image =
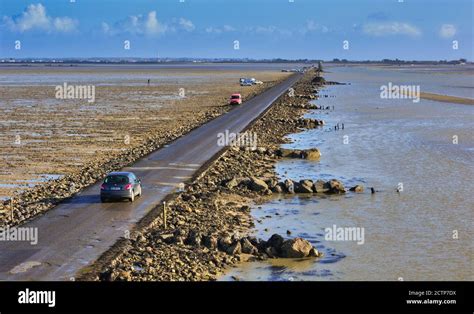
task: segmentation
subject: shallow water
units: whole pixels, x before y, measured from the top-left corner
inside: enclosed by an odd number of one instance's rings
[[[319,147],[322,153],[321,161],[285,160],[278,163],[276,169],[281,179],[340,179],[347,188],[360,183],[366,188],[365,192],[331,196],[291,197],[276,196],[264,205],[254,208],[252,212],[257,220],[255,234],[265,239],[274,233],[285,235],[287,230],[292,231],[289,237],[300,236],[307,239],[326,255],[320,259],[286,260],[282,259],[260,262],[247,263],[229,272],[220,280],[229,280],[234,276],[246,280],[474,280],[473,251],[474,169],[474,106],[428,101],[414,103],[410,100],[386,100],[379,97],[379,86],[391,82],[407,82],[407,76],[414,82],[422,82],[421,90],[429,86],[429,91],[467,97],[474,87],[472,72],[461,74],[437,72],[436,78],[428,71],[402,72],[398,70],[334,67],[326,75],[326,79],[352,83],[348,85],[329,86],[319,94],[336,97],[321,97],[316,103],[335,107],[334,111],[314,111],[307,116],[324,119],[328,125],[322,128],[291,135],[293,143],[284,146],[302,148]],[[325,241],[325,229],[333,227],[364,227],[364,244],[358,244],[354,241]],[[344,130],[333,131],[333,125],[344,122]],[[375,187],[379,192],[371,195],[369,187]],[[452,144],[455,134],[458,138],[458,144]],[[401,185],[404,189],[399,193],[395,190]]]

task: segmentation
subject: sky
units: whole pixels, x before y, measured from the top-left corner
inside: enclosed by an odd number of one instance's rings
[[[0,58],[133,57],[158,58],[278,58],[297,59],[302,58],[330,60],[334,58],[354,60],[379,60],[384,58],[410,60],[449,60],[463,58],[473,61],[473,28],[474,0],[466,0],[129,0],[0,0]]]

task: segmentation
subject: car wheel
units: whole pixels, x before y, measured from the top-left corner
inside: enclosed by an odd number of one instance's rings
[[[130,202],[133,202],[135,197],[135,195],[134,191],[132,191],[131,195],[130,199],[129,197]]]
[[[104,203],[108,200],[104,197],[101,197],[100,199],[102,203]]]

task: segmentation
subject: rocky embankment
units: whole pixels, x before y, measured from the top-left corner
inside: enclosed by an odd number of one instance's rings
[[[318,149],[299,151],[281,149],[280,145],[285,142],[284,136],[309,127],[319,127],[325,123],[321,121],[303,119],[302,115],[309,109],[319,109],[316,105],[308,103],[325,80],[316,76],[315,72],[309,70],[294,87],[296,96],[285,95],[279,98],[267,113],[253,124],[247,132],[255,132],[258,136],[258,148],[238,147],[231,147],[209,166],[205,172],[184,187],[184,191],[172,195],[167,201],[166,219],[167,225],[165,229],[161,208],[156,208],[127,239],[123,239],[91,266],[84,270],[79,280],[215,280],[226,268],[239,262],[251,260],[261,260],[278,257],[295,258],[316,258],[322,255],[307,241],[300,238],[286,239],[276,234],[265,241],[248,235],[254,225],[250,212],[250,204],[263,201],[270,195],[276,193],[346,193],[344,186],[338,180],[322,181],[303,180],[298,182],[287,180],[280,183],[274,170],[274,163],[281,158],[304,158],[316,160],[322,157]]]

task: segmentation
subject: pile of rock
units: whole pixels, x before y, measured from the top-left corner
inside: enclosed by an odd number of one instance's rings
[[[321,153],[319,149],[315,148],[303,150],[291,149],[279,148],[281,149],[276,150],[275,154],[280,157],[287,158],[298,158],[310,160],[319,160],[321,156]]]
[[[214,234],[208,235],[204,235],[198,231],[192,230],[189,232],[183,229],[178,229],[172,234],[163,234],[159,236],[166,244],[174,244],[187,245],[195,247],[204,247],[210,250],[218,250],[233,256],[243,254],[252,255],[261,259],[270,258],[294,258],[317,257],[321,257],[322,253],[312,246],[310,242],[301,238],[285,239],[281,236],[277,234],[273,234],[267,241],[251,236],[242,237],[235,235],[224,234],[220,236]]]
[[[333,179],[328,181],[318,180],[314,182],[312,180],[306,179],[298,181],[294,181],[290,179],[286,179],[285,181],[281,182],[273,178],[242,177],[242,178],[233,177],[233,178],[221,184],[231,190],[237,187],[246,188],[252,191],[264,194],[279,193],[286,193],[290,194],[301,193],[314,193],[337,194],[342,194],[346,192],[345,188],[342,182],[336,179]],[[352,191],[359,192],[363,191],[363,187],[357,186],[358,188]]]
[[[323,107],[312,103],[289,103],[288,106],[301,109],[320,109]]]
[[[303,128],[311,129],[316,128],[325,124],[324,120],[321,120],[309,118],[299,118],[296,123],[298,127]]]

